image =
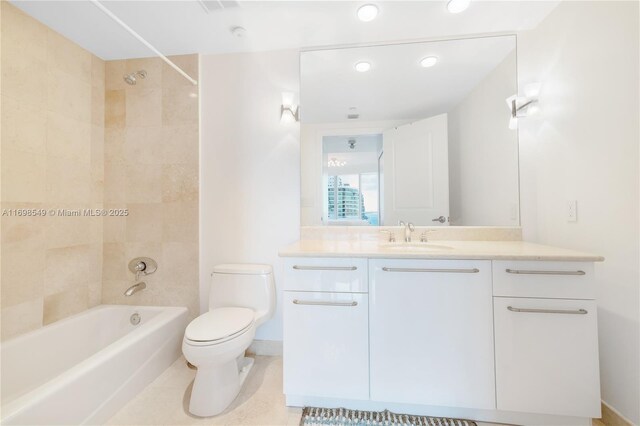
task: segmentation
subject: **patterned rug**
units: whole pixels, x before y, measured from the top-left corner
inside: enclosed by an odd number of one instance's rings
[[[331,409],[329,408],[305,407],[303,410],[300,426],[322,426],[326,425],[337,426],[478,426],[474,421],[459,419],[398,414],[393,413],[387,410],[380,412],[354,410],[342,408]]]

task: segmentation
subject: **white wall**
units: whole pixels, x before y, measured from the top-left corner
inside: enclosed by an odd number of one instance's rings
[[[282,293],[282,263],[277,254],[279,249],[299,238],[300,160],[298,123],[280,123],[280,106],[282,102],[282,92],[297,92],[299,87],[298,51],[276,51],[272,52],[201,56],[200,82],[201,86],[200,199],[200,275],[201,309],[206,311],[211,270],[215,264],[230,262],[273,264],[278,296]],[[257,339],[282,340],[282,308],[279,300],[275,318],[258,329]]]
[[[639,57],[638,2],[563,2],[535,30],[521,33],[518,39],[518,70],[521,84],[540,81],[543,85],[540,103],[543,114],[520,121],[522,218],[525,239],[593,252],[605,256],[607,261],[597,266],[602,399],[636,424],[640,424],[639,275],[639,117],[638,93]],[[567,200],[578,200],[578,223],[568,223],[566,218]]]
[[[516,54],[515,49],[488,75],[474,88],[472,92],[449,113],[449,147],[450,209],[451,225],[519,226],[518,209],[519,200],[518,189],[518,143],[517,132],[508,128],[508,111],[505,99],[516,93]]]

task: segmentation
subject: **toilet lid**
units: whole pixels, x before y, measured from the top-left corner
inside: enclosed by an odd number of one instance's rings
[[[185,331],[185,337],[190,340],[195,341],[212,341],[224,339],[246,329],[254,321],[254,313],[253,309],[234,307],[226,307],[212,310],[194,319],[187,327]]]

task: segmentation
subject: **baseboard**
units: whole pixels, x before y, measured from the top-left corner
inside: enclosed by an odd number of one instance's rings
[[[602,416],[601,421],[607,426],[636,426],[628,419],[611,406],[604,401],[602,401]]]
[[[248,354],[267,356],[282,356],[283,352],[283,345],[282,341],[262,340],[254,340],[250,346],[247,350]]]

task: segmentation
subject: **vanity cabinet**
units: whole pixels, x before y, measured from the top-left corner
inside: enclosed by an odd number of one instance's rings
[[[491,261],[407,260],[378,259],[369,261],[370,289],[370,320],[371,400],[455,407],[494,409],[495,403],[491,268]]]
[[[600,414],[599,369],[597,331],[597,309],[595,299],[595,282],[593,278],[593,264],[581,262],[494,262],[494,305],[497,409],[502,410],[597,418]]]
[[[592,262],[353,258],[305,258],[285,259],[284,308],[284,388],[288,404],[360,408],[470,418],[498,423],[547,425],[564,424],[589,424],[589,418],[600,416],[599,373],[594,271]]]
[[[369,351],[368,320],[369,312],[367,288],[367,261],[362,259],[291,259],[286,262],[285,271],[286,282],[284,296],[284,390],[286,394],[365,400],[369,398]]]

